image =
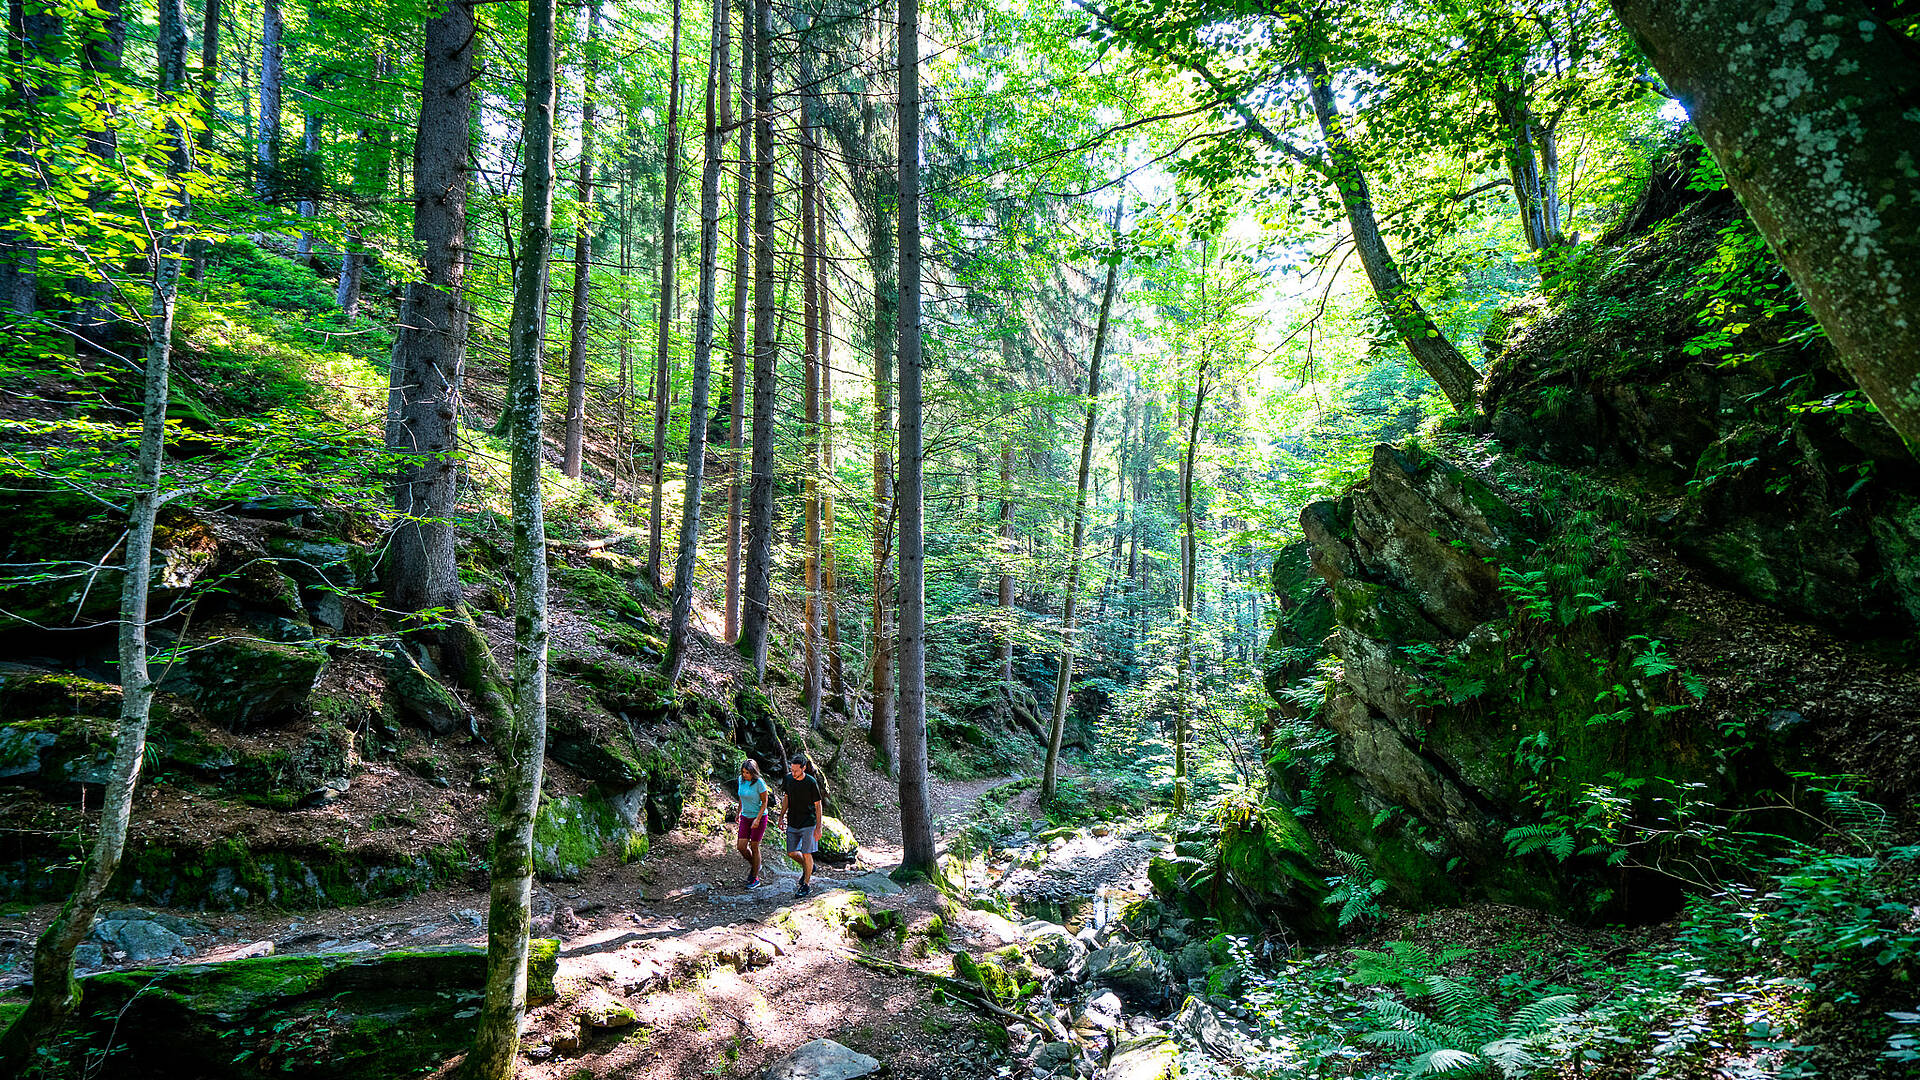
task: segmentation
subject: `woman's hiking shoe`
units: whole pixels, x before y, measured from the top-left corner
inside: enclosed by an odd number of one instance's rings
[[[757,877],[753,877],[746,880],[743,887],[750,890],[760,888],[763,884]]]

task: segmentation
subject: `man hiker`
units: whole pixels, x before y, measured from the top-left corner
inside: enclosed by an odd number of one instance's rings
[[[759,875],[761,862],[760,847],[767,824],[770,799],[768,798],[769,786],[760,776],[757,762],[752,759],[743,761],[735,793],[738,804],[736,849],[749,863],[749,873],[743,887],[751,889],[761,886]]]
[[[788,775],[783,778],[783,815],[785,826],[785,849],[787,856],[800,865],[802,872],[801,880],[794,894],[796,899],[810,895],[814,854],[817,850],[822,817],[821,791],[817,782],[808,772],[809,759],[804,755],[798,755],[789,761]]]

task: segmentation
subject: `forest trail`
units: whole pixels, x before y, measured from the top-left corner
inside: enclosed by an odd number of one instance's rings
[[[900,887],[885,875],[898,862],[899,832],[892,782],[863,763],[849,763],[834,791],[862,846],[850,863],[817,866],[813,896],[793,899],[799,870],[779,852],[778,830],[771,832],[763,856],[763,888],[747,891],[722,788],[702,782],[677,830],[657,838],[648,858],[632,864],[602,859],[575,882],[536,882],[534,934],[560,940],[555,1000],[530,1007],[521,1073],[523,1077],[750,1077],[806,1041],[827,1036],[886,1062],[895,1076],[989,1075],[984,1064],[1005,1038],[977,1028],[981,1017],[950,1000],[936,1003],[920,981],[860,966],[849,958],[855,948],[941,976],[952,974],[951,951],[963,949],[977,956],[1021,940],[1018,928],[996,914],[953,905],[928,883]],[[107,914],[153,920],[178,934],[190,956],[106,958],[103,970],[206,963],[266,954],[375,953],[437,945],[484,945],[485,888],[453,887],[399,901],[302,913],[127,910]],[[958,781],[933,778],[931,792],[944,850],[988,791],[1019,777],[993,777]],[[1114,878],[1085,881],[1086,895],[1142,870],[1148,852],[1141,848],[1122,860],[1092,868]],[[1017,821],[1036,814],[1031,787],[1008,801],[1007,817]],[[54,911],[50,904],[34,911],[16,932],[30,939]],[[1009,886],[1033,881],[1032,865],[1006,861]],[[887,933],[861,936],[875,918]],[[1062,856],[1078,854],[1071,843],[1055,843]],[[1135,847],[1110,836],[1100,844]]]

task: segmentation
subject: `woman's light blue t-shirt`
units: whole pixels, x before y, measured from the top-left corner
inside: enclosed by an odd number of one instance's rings
[[[757,778],[750,782],[742,780],[737,781],[737,791],[741,804],[740,816],[744,818],[751,819],[761,816],[763,795],[768,791],[768,785],[762,780]]]

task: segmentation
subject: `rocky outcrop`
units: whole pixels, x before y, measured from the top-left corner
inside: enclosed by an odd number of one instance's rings
[[[1790,303],[1735,302],[1723,315],[1702,320],[1709,303],[1746,285],[1719,282],[1744,249],[1761,250],[1731,196],[1691,192],[1697,149],[1658,170],[1639,212],[1561,288],[1500,315],[1490,339],[1492,358],[1482,407],[1491,430],[1507,446],[1565,466],[1633,476],[1651,531],[1746,595],[1853,635],[1912,631],[1920,622],[1920,470],[1889,425],[1866,407],[1810,317]],[[1752,275],[1765,281],[1767,271],[1756,255]]]
[[[410,1075],[436,1066],[469,1045],[487,968],[484,948],[452,947],[370,955],[364,953],[274,956],[212,964],[113,972],[83,978],[83,1013],[61,1042],[69,1060],[79,1062],[92,1053],[111,1053],[115,1075],[137,1080],[179,1077],[246,1078],[270,1075],[322,1080]],[[531,953],[530,985],[551,985],[557,954],[553,941],[538,941]]]

